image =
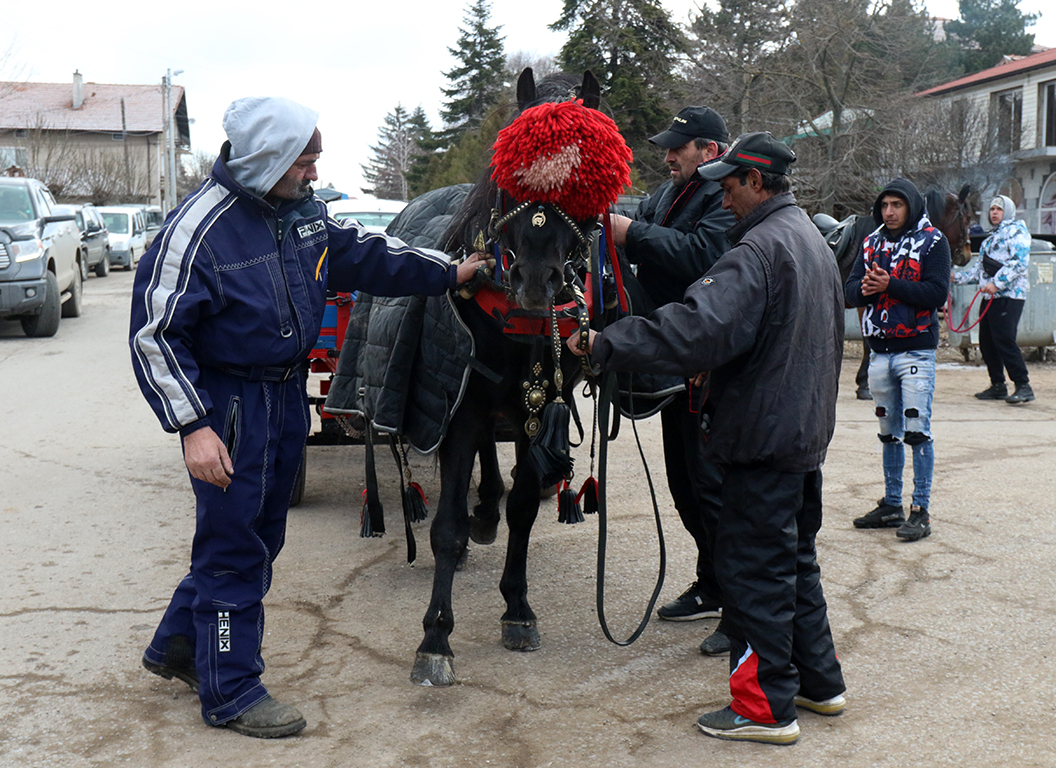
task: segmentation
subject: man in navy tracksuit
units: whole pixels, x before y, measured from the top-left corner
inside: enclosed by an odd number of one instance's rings
[[[130,342],[135,372],[143,393],[167,432],[179,432],[197,504],[197,525],[192,547],[190,572],[179,585],[143,659],[144,667],[163,677],[183,680],[199,692],[204,722],[260,738],[287,736],[306,727],[297,709],[272,699],[262,683],[263,598],[270,586],[273,561],[283,545],[288,508],[310,424],[304,363],[318,337],[327,291],[365,289],[376,295],[439,294],[472,277],[480,257],[475,254],[456,268],[442,252],[411,248],[398,240],[336,223],[310,190],[321,145],[316,112],[283,98],[248,98],[233,102],[224,115],[226,142],[209,178],[171,214],[138,268],[133,293]]]

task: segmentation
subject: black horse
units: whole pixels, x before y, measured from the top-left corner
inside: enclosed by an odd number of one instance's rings
[[[528,68],[517,81],[517,115],[498,136],[489,173],[475,185],[437,190],[414,200],[388,230],[415,245],[435,247],[452,254],[489,250],[495,257],[495,272],[456,295],[395,305],[388,300],[361,297],[353,312],[345,347],[326,405],[329,412],[367,415],[376,428],[403,436],[420,451],[439,450],[441,493],[429,536],[435,564],[432,594],[410,679],[419,684],[450,685],[455,682],[450,635],[454,625],[451,598],[454,574],[470,539],[487,544],[496,538],[504,487],[495,452],[495,423],[501,415],[514,426],[516,451],[513,485],[505,500],[509,540],[500,589],[507,603],[501,619],[503,645],[510,650],[533,651],[541,645],[535,615],[527,600],[527,548],[540,503],[541,490],[572,476],[568,432],[572,388],[584,371],[580,359],[562,353],[562,335],[585,330],[591,306],[611,305],[618,267],[611,269],[609,278],[584,282],[588,259],[594,275],[602,274],[600,253],[592,249],[598,219],[629,182],[630,153],[613,122],[598,111],[601,87],[589,71],[581,79],[560,73],[537,82]],[[480,501],[470,515],[467,499],[476,455],[481,461]],[[404,505],[410,557],[414,543],[409,524],[415,518]],[[392,359],[406,361],[393,374]],[[442,235],[436,236],[446,216],[449,223]],[[439,404],[443,416],[436,416],[431,404]],[[409,395],[399,391],[409,381]],[[561,498],[575,495],[566,488]]]

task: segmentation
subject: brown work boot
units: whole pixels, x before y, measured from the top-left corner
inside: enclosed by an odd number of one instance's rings
[[[306,721],[297,709],[289,705],[283,704],[268,696],[234,719],[222,724],[228,728],[240,734],[257,738],[279,738],[295,734],[306,727]]]

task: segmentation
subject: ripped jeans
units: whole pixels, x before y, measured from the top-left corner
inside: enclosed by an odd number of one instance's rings
[[[927,349],[893,353],[871,352],[869,366],[869,384],[874,400],[879,421],[885,483],[885,503],[897,506],[902,506],[903,473],[905,458],[903,443],[912,446],[914,481],[912,504],[928,509],[934,466],[934,454],[930,423],[935,381],[935,349]]]

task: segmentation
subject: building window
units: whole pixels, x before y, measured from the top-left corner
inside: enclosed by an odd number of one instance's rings
[[[113,133],[112,136],[112,140],[117,141],[122,141],[124,137],[122,133]]]
[[[1056,234],[1056,174],[1052,174],[1043,187],[1040,198],[1039,215],[1040,224],[1039,233],[1044,234]]]
[[[1044,83],[1040,86],[1041,93],[1040,98],[1042,113],[1042,130],[1043,146],[1051,147],[1056,146],[1056,81]]]
[[[996,154],[1008,154],[1017,151],[1021,148],[1022,119],[1022,88],[991,94],[989,131],[992,151]]]

